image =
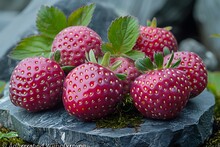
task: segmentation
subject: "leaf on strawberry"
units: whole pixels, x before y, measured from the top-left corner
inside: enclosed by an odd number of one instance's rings
[[[153,70],[155,67],[153,63],[150,59],[149,57],[144,57],[146,58],[140,58],[135,61],[135,66],[141,71]]]
[[[111,24],[108,29],[108,37],[109,43],[104,44],[102,47],[104,51],[109,51],[114,55],[124,55],[131,56],[131,58],[140,58],[144,57],[144,54],[140,52],[139,53],[135,52],[131,52],[134,46],[139,35],[139,27],[138,20],[135,18],[131,16],[123,16],[125,17],[120,17],[114,20]],[[136,53],[136,54],[132,56],[132,53]]]
[[[163,54],[159,53],[155,53],[154,56],[155,63],[157,66],[157,68],[161,69],[163,66]]]
[[[144,56],[143,52],[135,50],[132,50],[128,52],[124,55],[133,60],[136,60],[140,58],[143,58]]]
[[[111,43],[107,42],[108,43],[102,43],[102,47],[101,47],[103,52],[109,52],[113,54],[117,53],[115,51],[114,53],[114,48],[113,48]]]
[[[115,75],[121,80],[125,80],[126,79],[126,75],[124,74],[119,74],[119,73]]]
[[[68,26],[88,26],[91,21],[95,8],[95,4],[93,3],[94,4],[87,5],[80,8],[71,13],[69,17],[68,18]]]
[[[53,39],[42,35],[35,35],[37,36],[33,36],[26,38],[25,38],[10,52],[9,57],[13,59],[20,60],[21,60],[28,57],[40,56],[49,57],[50,51],[51,51],[50,49]]]
[[[38,12],[37,17],[36,24],[38,29],[42,34],[51,38],[54,38],[60,31],[66,27],[67,27],[67,22],[65,14],[62,11],[55,7],[42,6]]]

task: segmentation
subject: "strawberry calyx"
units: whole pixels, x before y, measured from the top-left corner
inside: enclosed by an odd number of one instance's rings
[[[158,53],[154,53],[154,61],[153,61],[147,56],[144,58],[140,58],[135,61],[135,65],[139,71],[143,72],[151,70],[156,70],[170,68],[175,68],[180,65],[181,59],[177,60],[174,64],[171,64],[173,60],[174,56],[174,52],[172,50],[171,56],[168,62],[169,63],[165,65],[167,66],[163,66],[164,60],[164,55],[170,54],[169,48],[165,47],[163,53],[157,52]]]
[[[157,19],[155,17],[151,20],[153,21],[147,20],[147,26],[150,27],[157,28]],[[172,30],[172,27],[170,26],[167,26],[165,27],[162,28],[168,31]]]
[[[147,26],[156,28],[157,26],[157,20],[154,16],[153,18],[150,22],[150,20],[147,20]]]
[[[116,70],[120,65],[121,65],[122,61],[118,61],[114,62],[110,67],[110,60],[111,54],[110,52],[106,52],[103,57],[101,57],[97,60],[96,58],[93,50],[90,50],[88,54],[88,52],[86,52],[86,58],[87,62],[90,62],[98,64],[112,71]],[[118,74],[114,74],[121,80],[125,80],[126,79],[126,75],[125,74],[121,74],[117,73]]]
[[[56,50],[55,52],[51,52],[49,56],[50,59],[53,60],[58,63],[60,62],[61,55],[60,50]],[[68,73],[73,69],[76,67],[74,66],[61,66],[62,70],[67,74]]]
[[[56,50],[55,52],[51,52],[50,55],[50,59],[53,59],[54,57],[54,59],[58,64],[60,61],[61,55],[60,50]]]

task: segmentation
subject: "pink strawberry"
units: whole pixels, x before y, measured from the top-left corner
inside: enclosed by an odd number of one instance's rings
[[[29,111],[34,112],[43,110],[48,109],[53,107],[61,102],[62,90],[64,77],[64,73],[60,66],[55,62],[49,59],[42,57],[34,57],[32,58],[28,58],[24,59],[17,65],[12,73],[10,80],[10,88],[9,86],[10,97],[11,101],[14,105],[19,106]]]
[[[176,117],[181,111],[184,108],[188,101],[190,92],[190,88],[189,86],[187,77],[185,76],[181,70],[175,69],[161,69],[163,70],[150,71],[138,77],[133,83],[131,87],[131,91],[130,92],[134,102],[135,106],[144,116],[148,118],[159,119],[170,119]]]
[[[51,50],[52,52],[56,52],[58,49],[60,52],[60,62],[59,60],[60,65],[65,66],[77,66],[85,62],[86,56],[85,58],[85,53],[92,49],[95,53],[96,57],[101,54],[101,43],[102,41],[99,35],[93,30],[85,26],[73,26],[66,28],[59,33],[58,33],[53,42]]]
[[[133,100],[135,106],[145,117],[155,119],[171,119],[177,117],[186,105],[189,99],[190,93],[191,91],[187,76],[184,75],[183,71],[175,68],[171,67],[169,63],[168,68],[163,67],[163,57],[162,53],[160,53],[155,55],[155,63],[152,63],[148,57],[141,59],[137,60],[136,63],[137,67],[142,70],[149,69],[156,67],[156,69],[148,71],[141,75],[137,78],[135,80],[132,84],[130,89],[130,93]]]
[[[170,32],[170,28],[169,27],[165,28],[161,28],[157,27],[156,20],[157,19],[153,19],[151,25],[149,26],[140,26],[140,33],[135,45],[133,48],[134,50],[138,50],[144,52],[146,56],[150,57],[151,60],[153,60],[153,56],[155,52],[163,52],[164,47],[166,47],[170,49],[170,51],[177,51],[178,47],[176,39],[174,35]]]
[[[63,95],[63,103],[68,113],[75,116],[81,120],[88,121],[92,121],[106,116],[116,110],[115,109],[117,104],[122,101],[123,95],[123,89],[122,85],[120,81],[114,73],[108,69],[96,63],[89,62],[80,65],[73,69],[67,76],[64,82]]]
[[[126,79],[122,81],[123,88],[124,94],[128,94],[130,90],[131,81],[132,83],[135,79],[136,78],[141,74],[135,66],[134,63],[134,61],[128,58],[124,57],[112,57],[110,61],[110,63],[111,65],[118,61],[121,61],[121,64],[116,70],[112,71],[116,74],[124,74],[126,75]]]
[[[184,72],[188,78],[192,89],[191,93],[190,98],[192,98],[198,95],[206,88],[207,84],[207,71],[205,65],[203,61],[196,53],[192,52],[183,51],[181,52],[175,52],[174,54],[174,58],[173,62],[177,61],[180,57],[182,59],[181,62],[177,68],[180,70],[184,71]],[[164,64],[166,65],[171,56],[172,55],[168,55],[164,57]]]

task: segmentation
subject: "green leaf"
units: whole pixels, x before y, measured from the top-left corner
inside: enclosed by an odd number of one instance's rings
[[[220,38],[220,34],[212,34],[211,37],[218,38]]]
[[[94,62],[92,63],[97,63],[97,61],[93,50],[91,49],[89,52],[89,61]]]
[[[13,132],[5,133],[0,132],[0,139],[5,138],[9,138],[18,137],[18,136],[17,132]]]
[[[62,70],[66,73],[69,73],[72,69],[76,68],[73,66],[62,66]]]
[[[35,35],[37,36],[33,36],[26,38],[25,38],[19,42],[17,46],[10,52],[9,57],[17,60],[21,60],[28,57],[40,56],[49,57],[51,50],[52,38],[50,38],[40,35]]]
[[[146,24],[148,27],[151,26],[151,21],[149,20],[148,19]]]
[[[111,68],[112,71],[114,71],[118,68],[119,68],[122,62],[123,61],[118,61],[120,60],[116,61],[115,61],[110,68]]]
[[[117,73],[116,76],[121,80],[125,80],[126,79],[126,75],[125,74],[121,74]]]
[[[154,17],[151,22],[151,27],[152,27],[156,28],[157,26],[157,19]]]
[[[103,57],[102,62],[101,60],[101,65],[105,67],[109,67],[110,58],[111,54],[110,52],[106,52]]]
[[[71,13],[69,17],[68,18],[68,26],[88,26],[92,18],[95,8],[95,4],[94,3],[86,6],[84,6],[78,9]]]
[[[152,61],[151,61],[149,57],[144,57],[146,58],[142,58],[144,59],[139,61],[149,70],[153,70],[154,69],[154,65]]]
[[[218,71],[214,71],[216,72],[208,72],[208,82],[207,89],[213,93],[215,97],[215,116],[220,117],[220,72]]]
[[[113,47],[112,49],[112,44],[110,43],[102,43],[102,46],[101,47],[103,52],[110,52],[111,54],[115,54]]]
[[[60,61],[60,59],[61,55],[60,50],[56,50],[54,53],[54,60],[59,63]]]
[[[175,68],[179,66],[181,62],[181,59],[178,59],[177,62],[175,62],[172,66],[171,64],[171,68]]]
[[[219,102],[220,100],[220,72],[208,72],[208,84],[207,88],[211,91],[212,91],[215,96],[219,98]],[[220,108],[220,103],[219,106]]]
[[[147,71],[147,67],[141,63],[139,59],[135,61],[135,66],[138,70],[143,71]]]
[[[133,46],[134,46],[139,35],[139,27],[138,20],[135,18],[131,16],[127,16],[123,17],[120,17],[114,20],[109,27],[108,32],[108,39],[111,44],[112,44],[112,48],[114,51],[114,52],[119,54],[122,53],[126,53],[132,50]]]
[[[139,58],[144,58],[145,56],[145,54],[143,52],[135,50],[130,50],[132,51],[127,52],[125,56],[132,59],[133,60],[137,60]]]
[[[154,54],[154,58],[155,64],[156,64],[158,69],[164,68],[163,67],[163,60],[164,58],[162,53],[156,53]]]
[[[3,93],[6,83],[4,81],[0,80],[0,95]],[[0,96],[0,97],[1,97],[2,96]]]
[[[170,68],[172,62],[174,57],[174,53],[172,52],[169,60],[168,61],[167,66],[166,64],[166,68]]]
[[[153,70],[154,69],[154,65],[152,61],[151,61],[149,57],[145,57],[145,58],[138,59],[135,61],[135,65],[138,69],[142,71]]]
[[[165,30],[170,31],[172,30],[172,26],[168,26],[164,27]]]
[[[53,38],[62,30],[67,27],[67,20],[65,15],[62,11],[57,8],[54,7],[42,6],[38,12],[37,16],[36,23],[38,29],[42,34],[51,38]]]
[[[163,49],[163,53],[164,55],[165,56],[171,53],[168,47],[165,46]]]

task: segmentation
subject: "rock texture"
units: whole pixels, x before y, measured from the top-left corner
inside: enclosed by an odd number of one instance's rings
[[[153,146],[157,147],[176,146],[181,146],[186,147],[191,146],[193,147],[202,144],[212,133],[213,118],[214,100],[214,96],[206,90],[197,97],[191,100],[190,101],[187,106],[182,112],[180,116],[173,120],[167,121],[158,121],[145,119],[143,124],[137,129],[133,128],[111,129],[112,128],[100,129],[96,128],[95,123],[89,123],[78,121],[75,117],[68,115],[62,106],[58,108],[48,111],[36,113],[30,113],[23,109],[13,106],[9,99],[7,90],[6,90],[4,99],[0,99],[0,123],[7,127],[18,131],[20,137],[27,141],[43,145],[53,144],[70,145],[78,145],[104,147],[120,146],[121,147],[126,146],[130,147],[137,146]]]

